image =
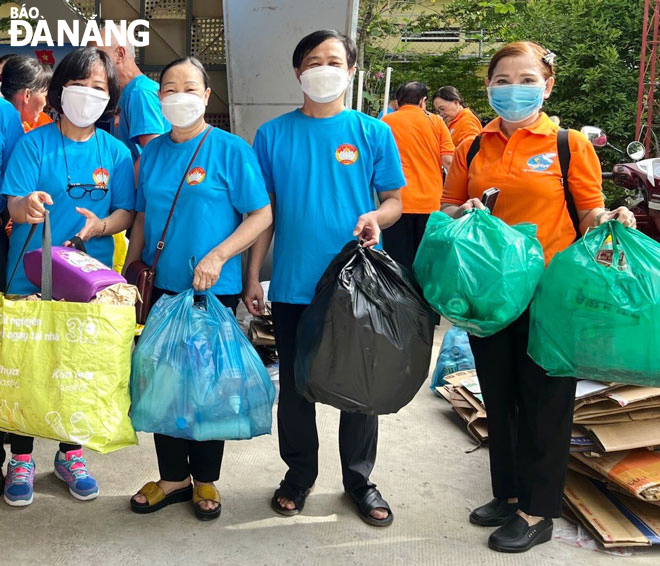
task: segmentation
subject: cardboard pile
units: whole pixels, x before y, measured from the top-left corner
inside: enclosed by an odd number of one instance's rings
[[[465,370],[444,377],[446,385],[435,388],[437,394],[447,400],[460,417],[467,423],[468,433],[476,440],[479,445],[483,444],[488,438],[485,409],[476,372],[475,370]]]
[[[660,545],[660,452],[655,450],[660,444],[660,388],[642,387],[582,380],[578,382],[568,476],[564,496],[566,507],[605,547]],[[445,377],[446,385],[435,389],[466,422],[468,431],[480,444],[487,440],[487,416],[475,371],[464,371]]]

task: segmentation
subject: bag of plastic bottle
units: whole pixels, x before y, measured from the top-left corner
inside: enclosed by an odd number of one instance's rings
[[[475,362],[471,349],[467,333],[453,325],[445,334],[432,378],[431,390],[435,392],[435,388],[445,384],[444,377],[459,371],[471,370],[475,370]]]
[[[552,376],[570,376],[601,381],[626,383],[635,385],[660,386],[660,258],[660,244],[637,230],[625,227],[617,221],[611,221],[589,232],[580,240],[554,257],[542,278],[532,305],[528,354]]]
[[[197,440],[227,440],[246,439],[270,433],[275,389],[268,373],[255,350],[244,335],[230,310],[224,307],[212,293],[205,293],[196,300],[192,289],[174,296],[164,295],[153,307],[133,355],[131,383],[131,419],[136,430],[159,433],[175,437]]]
[[[428,376],[435,324],[435,315],[428,307],[411,275],[384,252],[365,248],[354,241],[348,243],[330,264],[317,286],[314,299],[301,316],[297,333],[297,354],[295,366],[296,387],[308,400],[329,404],[341,410],[376,415],[396,412],[410,402]]]
[[[431,214],[413,266],[415,275],[423,289],[425,298],[434,309],[458,327],[476,336],[483,337],[489,336],[505,328],[525,311],[533,297],[534,291],[544,269],[544,258],[542,246],[536,237],[536,226],[532,224],[519,224],[511,227],[485,210],[473,209],[455,221],[441,211]]]

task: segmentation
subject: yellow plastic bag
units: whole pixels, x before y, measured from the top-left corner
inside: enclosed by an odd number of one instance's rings
[[[0,295],[0,347],[0,430],[80,444],[104,454],[138,442],[128,414],[130,405],[129,388],[132,345],[135,327],[135,307],[69,302],[10,300]]]
[[[126,231],[113,235],[114,244],[113,265],[113,270],[116,272],[121,274],[124,266],[128,249],[126,235]]]

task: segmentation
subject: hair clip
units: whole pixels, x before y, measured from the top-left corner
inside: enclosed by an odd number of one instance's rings
[[[556,58],[556,54],[553,52],[549,50],[547,50],[545,55],[542,57],[542,61],[551,66],[553,65]]]

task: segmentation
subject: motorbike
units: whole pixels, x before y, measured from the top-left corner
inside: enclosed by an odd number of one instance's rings
[[[651,158],[643,159],[647,153],[644,145],[638,141],[631,142],[624,151],[609,143],[606,133],[599,128],[592,126],[585,126],[580,130],[596,148],[608,147],[627,157],[632,161],[619,163],[614,166],[611,172],[603,172],[603,179],[611,179],[615,185],[624,188],[627,195],[626,200],[626,205],[635,215],[638,229],[654,239],[660,242],[660,158]]]

